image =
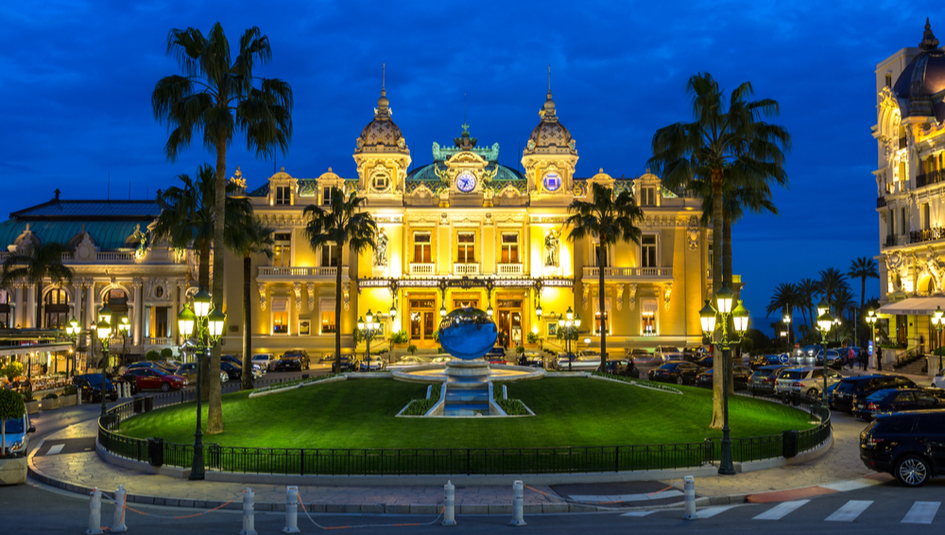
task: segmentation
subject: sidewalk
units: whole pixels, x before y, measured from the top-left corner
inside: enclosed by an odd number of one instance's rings
[[[86,495],[93,486],[110,492],[122,484],[129,494],[129,502],[209,509],[233,500],[225,508],[240,509],[242,491],[248,486],[254,490],[257,510],[285,510],[285,485],[276,485],[191,481],[119,467],[103,462],[94,450],[97,419],[68,427],[48,437],[30,456],[30,474],[35,480]],[[811,462],[725,477],[719,476],[696,478],[696,491],[702,503],[740,503],[756,494],[802,488],[813,489],[843,481],[857,480],[873,473],[862,465],[858,457],[858,435],[866,424],[841,414],[834,414],[834,440],[831,450]],[[526,485],[525,510],[529,514],[579,512],[648,505],[644,502],[596,504],[576,502],[572,495],[630,495],[645,496],[651,506],[658,503],[664,506],[681,499],[660,499],[659,494],[673,488],[682,490],[682,480],[545,486],[529,484],[528,477],[509,476],[509,484],[504,486],[456,486],[457,514],[510,514],[512,498],[511,483],[512,479],[522,479]],[[444,499],[442,485],[429,486],[299,486],[300,497],[309,511],[335,513],[405,513],[435,514]],[[679,496],[674,489],[666,496]],[[450,477],[442,476],[444,485]]]

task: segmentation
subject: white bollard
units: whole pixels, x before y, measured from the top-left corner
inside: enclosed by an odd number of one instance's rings
[[[299,501],[298,496],[298,486],[287,486],[286,503],[286,524],[282,531],[284,533],[299,533],[300,531],[297,525],[298,515],[298,505]]]
[[[250,488],[247,488],[243,496],[243,514],[242,518],[243,522],[243,528],[240,532],[240,535],[258,535],[254,528],[254,501],[253,503],[254,493]]]
[[[515,526],[525,526],[526,524],[523,518],[523,502],[524,486],[522,481],[516,480],[513,484],[513,499],[512,506],[513,516],[510,525]]]
[[[103,532],[101,528],[101,491],[94,487],[91,495],[89,521],[89,528],[85,533],[88,535],[93,535],[102,534]]]
[[[455,515],[455,487],[449,480],[444,487],[445,492],[444,515],[444,520],[442,523],[443,526],[456,526]]]
[[[122,485],[119,486],[114,495],[115,509],[113,519],[113,527],[109,530],[112,532],[123,532],[127,531],[127,527],[125,523],[125,515],[126,491]]]
[[[684,491],[685,507],[686,513],[683,518],[687,520],[695,520],[699,518],[696,512],[694,482],[693,476],[685,476],[684,481]]]

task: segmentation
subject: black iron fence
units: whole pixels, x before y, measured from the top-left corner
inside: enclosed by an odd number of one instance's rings
[[[701,443],[583,447],[497,448],[361,449],[317,449],[255,448],[207,445],[205,457],[206,469],[228,472],[293,475],[460,475],[551,474],[658,470],[697,467],[717,461],[721,458],[721,441],[708,439]],[[104,449],[117,456],[151,464],[186,468],[192,466],[193,445],[165,443],[159,440],[131,438],[115,432],[123,421],[147,410],[186,401],[188,396],[175,393],[145,405],[141,399],[115,406],[100,420],[98,440]],[[785,453],[784,435],[732,439],[733,461],[744,462],[780,457]],[[812,449],[829,438],[830,424],[829,418],[815,428],[797,433],[798,438],[797,451],[801,452]]]

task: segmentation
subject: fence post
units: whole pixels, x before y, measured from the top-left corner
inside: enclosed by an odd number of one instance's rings
[[[444,487],[445,492],[444,515],[444,520],[442,523],[443,526],[456,526],[455,515],[455,487],[449,480]]]
[[[249,487],[244,491],[243,498],[243,509],[242,524],[243,528],[240,532],[240,535],[258,535],[254,528],[254,505],[253,501],[254,495],[253,491]]]
[[[122,485],[119,486],[114,495],[115,508],[111,532],[123,532],[127,531],[127,527],[125,523],[125,517],[126,491]]]
[[[91,495],[89,521],[89,526],[86,535],[93,535],[102,534],[103,532],[101,528],[101,499],[102,495],[100,490],[94,487]]]
[[[513,516],[510,525],[513,526],[525,526],[526,524],[523,518],[523,502],[524,486],[522,480],[516,480],[513,484],[513,497],[512,506]]]
[[[299,533],[300,531],[297,525],[298,511],[298,504],[299,500],[298,495],[298,486],[287,486],[286,503],[286,524],[282,531],[284,533]]]
[[[685,476],[684,481],[684,496],[686,513],[683,518],[686,520],[695,520],[699,518],[696,512],[694,484],[694,480],[693,476]]]

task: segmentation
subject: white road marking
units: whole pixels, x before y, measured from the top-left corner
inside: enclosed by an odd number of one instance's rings
[[[883,484],[883,482],[878,480],[862,478],[857,480],[843,481],[820,485],[818,486],[840,492],[842,492],[861,489]]]
[[[630,517],[644,517],[654,513],[658,512],[658,510],[650,510],[648,511],[633,511],[625,513],[619,516]]]
[[[901,523],[924,524],[931,524],[942,502],[928,502],[916,501],[901,522]]]
[[[52,445],[47,452],[46,455],[53,455],[57,454],[61,452],[65,445],[66,444],[55,444],[57,445]]]
[[[657,500],[685,495],[682,491],[676,490],[670,490],[662,492],[643,494],[615,495],[570,495],[570,499],[579,502],[599,503],[616,502],[625,502],[640,501]]]
[[[810,502],[809,498],[795,501],[783,502],[763,513],[752,518],[755,520],[778,520],[782,518],[806,504]]]
[[[852,522],[870,506],[874,502],[871,500],[850,500],[839,509],[825,519],[825,521],[848,522]]]
[[[704,519],[711,518],[723,512],[736,507],[739,505],[730,505],[728,506],[713,507],[697,511],[697,515],[699,519]]]

